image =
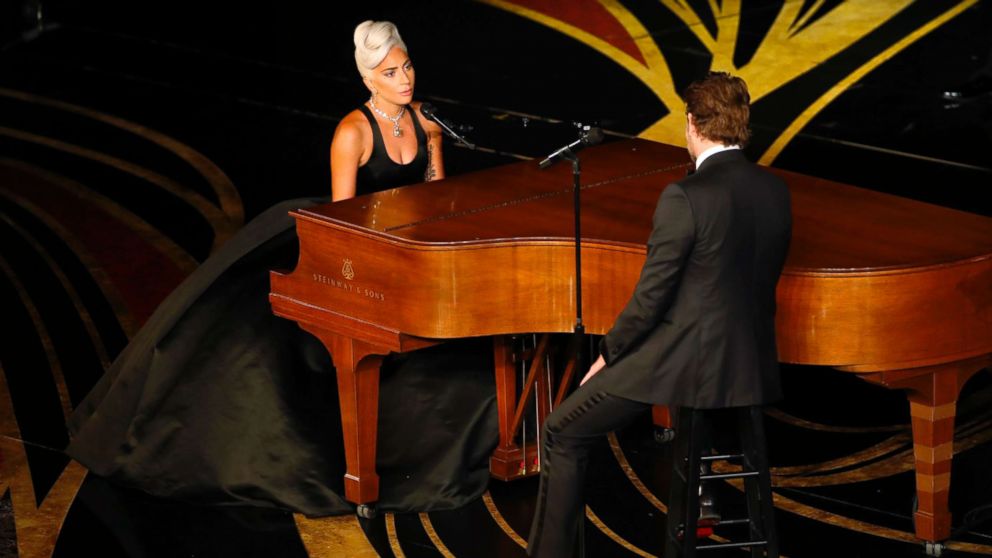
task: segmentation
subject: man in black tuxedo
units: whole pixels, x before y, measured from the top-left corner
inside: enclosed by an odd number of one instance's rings
[[[782,180],[746,160],[740,148],[749,138],[749,95],[744,80],[721,72],[713,72],[689,86],[684,94],[687,116],[686,135],[688,151],[696,165],[695,172],[664,189],[656,208],[644,266],[632,297],[600,344],[600,356],[582,380],[582,385],[548,417],[542,433],[541,484],[527,553],[539,557],[570,557],[583,507],[582,491],[589,450],[601,436],[627,424],[654,404],[684,405],[699,408],[718,408],[762,404],[781,397],[774,324],[776,286],[791,238],[791,207],[789,193]]]

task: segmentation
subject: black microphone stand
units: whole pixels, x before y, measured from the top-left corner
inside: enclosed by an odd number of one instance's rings
[[[586,370],[583,347],[585,340],[585,331],[583,322],[582,301],[581,239],[581,167],[578,155],[571,150],[566,148],[561,154],[562,158],[569,160],[572,164],[575,249],[576,310],[576,317],[573,332],[573,340],[575,352],[575,379],[581,382]],[[577,549],[579,558],[585,558],[584,535],[585,516],[584,511],[578,515],[577,538]]]
[[[579,140],[565,146],[550,155],[539,163],[539,168],[546,168],[552,165],[558,158],[572,161],[575,246],[576,313],[576,319],[574,327],[575,359],[575,369],[584,375],[586,365],[582,348],[585,340],[585,331],[583,322],[582,301],[581,237],[581,166],[577,152],[584,147],[600,143],[603,138],[602,131],[598,128],[580,125],[582,130]],[[578,378],[583,377],[577,373]]]
[[[581,378],[585,368],[583,348],[585,332],[583,321],[582,302],[581,238],[581,167],[578,155],[568,149],[561,153],[561,157],[572,162],[575,251],[576,308],[576,318],[573,330],[576,354],[576,369],[578,373],[575,378]]]
[[[577,151],[585,146],[599,144],[604,136],[599,128],[581,126],[580,139],[556,151],[540,162],[539,167],[543,169],[549,167],[559,158],[572,161],[575,246],[576,315],[576,319],[573,332],[576,377],[580,382],[586,371],[587,366],[585,362],[583,347],[585,342],[585,331],[583,322],[582,301],[581,237],[581,166]],[[580,513],[578,518],[577,533],[577,547],[580,558],[585,558],[584,543],[584,513]]]

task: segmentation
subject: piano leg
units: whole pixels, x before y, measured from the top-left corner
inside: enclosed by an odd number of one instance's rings
[[[380,367],[384,356],[388,350],[320,329],[307,327],[307,331],[319,338],[330,352],[336,371],[347,469],[344,479],[346,500],[359,504],[369,504],[378,500],[379,486],[379,477],[376,472],[376,454]]]
[[[892,370],[861,375],[862,379],[893,389],[906,389],[910,405],[916,476],[917,508],[914,514],[915,533],[918,538],[930,542],[947,540],[951,532],[952,519],[948,504],[957,400],[960,390],[970,377],[992,362],[988,355],[980,358],[915,369]]]
[[[494,355],[495,377],[498,415],[499,441],[490,462],[490,468],[492,475],[503,480],[508,480],[519,475],[520,468],[513,456],[519,450],[514,442],[514,434],[511,430],[516,403],[516,378],[510,337],[506,336],[495,336],[494,341]]]

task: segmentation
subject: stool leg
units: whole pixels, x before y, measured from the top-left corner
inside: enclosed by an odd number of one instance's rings
[[[755,406],[751,408],[751,413],[754,418],[755,432],[755,448],[758,461],[762,508],[762,513],[765,525],[765,534],[768,540],[767,553],[768,558],[779,558],[778,541],[773,498],[771,487],[770,468],[768,459],[763,410],[761,407]]]
[[[748,513],[751,524],[751,540],[765,539],[768,543],[763,552],[770,558],[779,558],[777,534],[775,523],[770,477],[765,436],[763,424],[763,410],[758,405],[741,409],[739,416],[739,428],[741,437],[742,451],[746,461],[745,466],[759,473],[757,478],[749,477],[745,479],[745,492],[747,500]],[[755,558],[763,555],[761,547],[751,547],[751,555]]]
[[[663,557],[668,558],[674,558],[682,556],[681,549],[684,544],[679,538],[679,526],[685,522],[685,517],[687,489],[687,469],[686,464],[689,453],[689,433],[692,427],[691,413],[684,407],[679,410],[676,436],[673,449],[672,464],[664,549]]]
[[[696,530],[699,516],[699,499],[701,440],[703,433],[703,418],[701,412],[687,407],[682,407],[679,412],[678,431],[673,465],[665,555],[667,557],[694,558],[696,554],[697,534]],[[681,527],[682,539],[678,541],[678,533]]]
[[[749,524],[749,539],[754,540],[764,540],[766,536],[765,524],[761,505],[760,472],[758,477],[746,477],[743,481]],[[759,471],[755,447],[754,425],[751,407],[739,409],[737,420],[742,452],[744,459],[743,466],[745,470]],[[750,554],[752,558],[759,558],[763,552],[762,547],[750,547]]]

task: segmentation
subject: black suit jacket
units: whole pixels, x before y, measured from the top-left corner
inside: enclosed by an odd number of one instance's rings
[[[657,205],[645,263],[633,295],[602,342],[601,351],[607,363],[602,379],[605,390],[619,396],[648,403],[685,405],[700,408],[728,407],[766,403],[781,397],[774,322],[776,285],[786,256],[791,234],[791,202],[785,182],[747,160],[740,150],[728,150],[709,156],[695,173],[665,188]]]

